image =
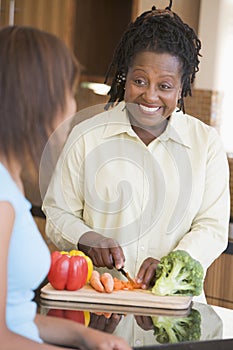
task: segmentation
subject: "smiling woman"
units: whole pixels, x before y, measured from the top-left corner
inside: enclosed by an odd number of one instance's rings
[[[191,94],[192,84],[199,69],[199,62],[201,43],[193,29],[171,10],[172,0],[165,9],[152,9],[143,13],[127,27],[116,48],[106,76],[106,82],[112,77],[108,103],[105,107],[106,111],[77,124],[71,132],[60,156],[53,176],[44,199],[43,208],[47,220],[46,227],[47,233],[55,245],[62,249],[80,249],[91,258],[96,268],[109,268],[115,277],[120,277],[118,269],[124,266],[131,276],[146,289],[154,280],[159,260],[173,250],[185,250],[206,269],[226,247],[228,239],[229,205],[229,173],[226,155],[217,131],[199,120],[185,113],[184,98]],[[199,300],[205,301],[203,290]]]

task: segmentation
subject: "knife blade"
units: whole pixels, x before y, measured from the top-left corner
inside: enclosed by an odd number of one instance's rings
[[[124,268],[121,268],[117,270],[122,273],[122,276],[123,274],[125,278],[126,277],[131,284],[134,284],[135,283],[133,279],[130,277],[129,273],[124,270]]]

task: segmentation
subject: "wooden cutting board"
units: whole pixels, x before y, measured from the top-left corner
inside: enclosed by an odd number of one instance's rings
[[[82,289],[75,291],[55,290],[49,283],[41,289],[40,297],[47,300],[66,301],[92,304],[121,306],[138,307],[154,309],[166,309],[181,310],[188,309],[192,301],[192,297],[186,296],[157,296],[151,293],[151,291],[147,290],[138,289],[133,291],[129,290],[114,291],[111,293],[101,293],[96,291],[89,285],[85,285]]]

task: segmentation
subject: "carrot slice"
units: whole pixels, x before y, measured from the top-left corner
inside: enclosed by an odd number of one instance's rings
[[[92,273],[90,280],[90,284],[96,291],[100,292],[104,292],[104,287],[100,280],[100,275],[98,271],[94,270]]]
[[[107,312],[98,312],[96,311],[92,313],[96,314],[94,315],[100,316],[104,316],[106,318],[110,318],[112,314],[113,313]]]
[[[114,291],[125,290],[129,290],[140,289],[142,284],[138,284],[135,280],[133,283],[129,281],[124,281],[119,279],[115,277],[113,278],[111,274],[106,272],[101,275],[98,271],[94,270],[92,273],[90,280],[90,284],[96,291],[101,292],[105,292],[110,293]]]
[[[104,287],[106,292],[109,293],[111,293],[113,291],[114,287],[114,282],[113,278],[111,274],[107,272],[103,273],[100,277],[100,280]]]

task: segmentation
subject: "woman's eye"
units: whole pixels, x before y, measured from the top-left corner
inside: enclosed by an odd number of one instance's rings
[[[171,86],[167,84],[162,84],[160,85],[161,89],[166,90],[171,88]]]
[[[142,85],[146,85],[146,82],[144,80],[140,79],[136,79],[134,80],[136,84],[142,86]]]

